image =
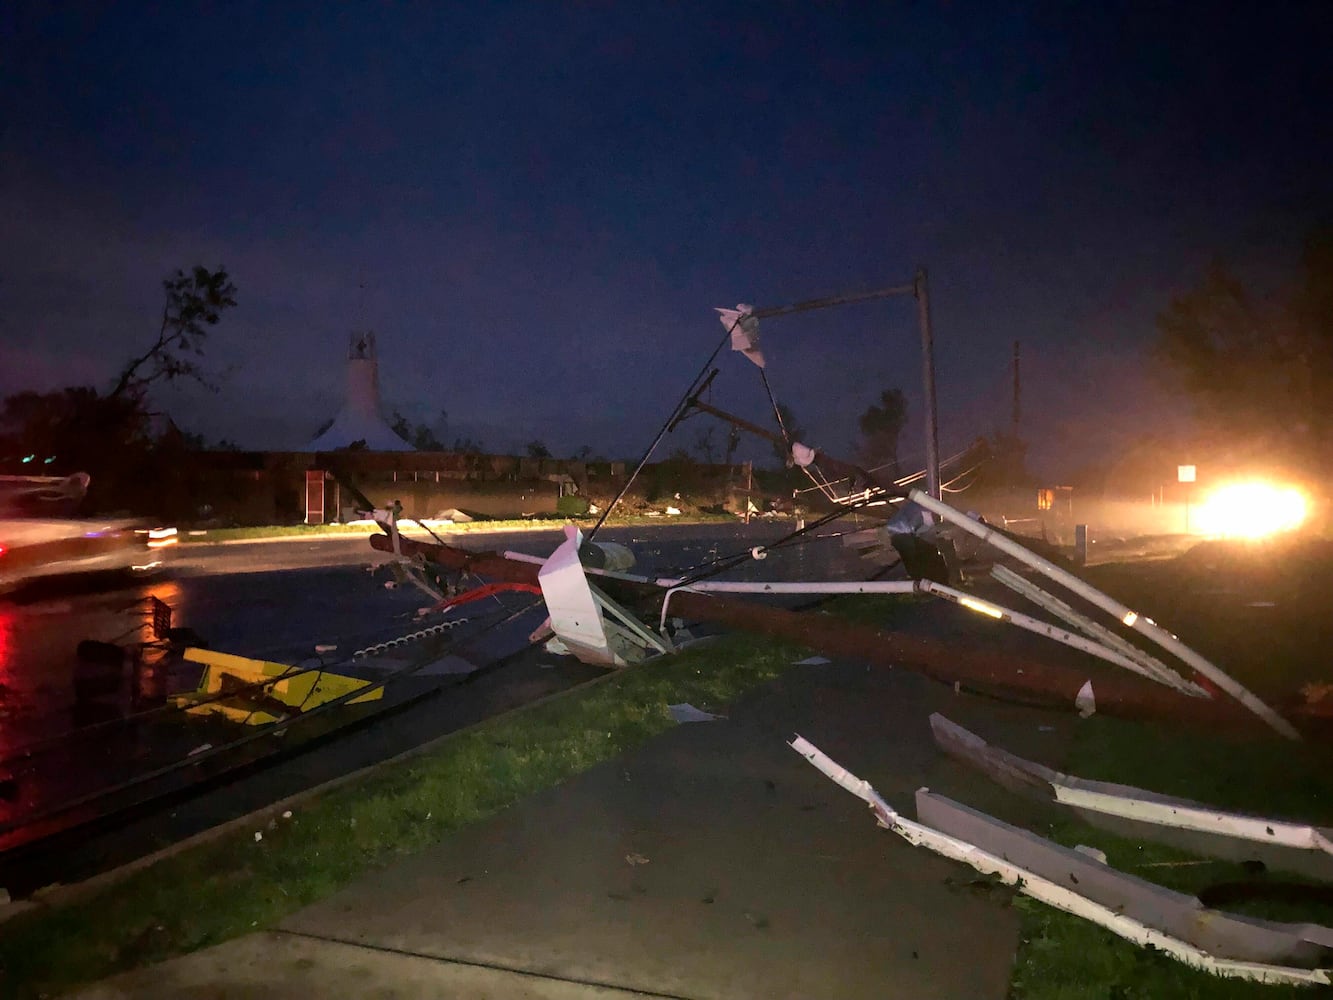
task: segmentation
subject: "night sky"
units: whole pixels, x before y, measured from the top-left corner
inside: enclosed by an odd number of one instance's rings
[[[221,391],[162,392],[156,399],[184,428],[254,448],[299,448],[339,406],[348,332],[378,332],[384,402],[425,423],[448,410],[447,438],[467,435],[500,452],[540,437],[560,456],[585,445],[614,458],[638,454],[722,333],[713,306],[779,303],[909,280],[918,263],[931,271],[944,451],[1008,422],[1011,342],[1024,341],[1025,426],[1040,467],[1067,468],[1094,458],[1098,447],[1173,426],[1182,408],[1149,369],[1154,314],[1220,253],[1263,287],[1279,290],[1309,226],[1333,209],[1333,13],[1327,3],[1165,5],[831,4],[53,4],[10,1],[0,11],[0,392],[113,382],[118,366],[156,335],[163,277],[176,267],[226,265],[240,294],[207,349]],[[920,400],[915,306],[907,298],[767,323],[763,331],[772,385],[820,447],[849,451],[858,414],[890,385]],[[765,405],[754,368],[728,354],[713,402],[759,417]],[[916,411],[903,450],[920,454]],[[695,418],[679,435],[687,445],[708,418]]]

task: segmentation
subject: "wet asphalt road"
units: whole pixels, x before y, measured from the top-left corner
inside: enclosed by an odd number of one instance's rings
[[[412,629],[417,611],[428,599],[413,587],[386,589],[390,575],[365,537],[311,540],[182,545],[165,575],[153,581],[135,582],[104,576],[48,581],[0,601],[0,750],[58,730],[73,704],[74,651],[81,639],[128,643],[152,638],[145,629],[151,596],[173,608],[173,625],[192,628],[213,648],[264,659],[296,662],[313,655],[315,645],[338,645],[339,656]],[[760,523],[748,528],[726,525],[607,529],[599,537],[632,547],[644,572],[669,573],[779,537],[791,528],[789,524]],[[847,560],[835,541],[783,551],[728,575],[792,579],[827,572]],[[515,550],[545,556],[560,542],[561,534],[557,530],[453,536],[449,543],[473,549]]]
[[[420,627],[415,615],[427,598],[412,587],[385,587],[392,576],[364,537],[331,539],[181,546],[168,574],[147,583],[94,577],[44,583],[0,602],[0,757],[17,780],[18,794],[0,804],[0,829],[43,807],[133,775],[204,741],[225,742],[236,727],[220,733],[216,722],[188,722],[191,731],[163,740],[60,739],[88,720],[75,694],[76,648],[82,638],[124,643],[146,638],[148,597],[171,606],[174,626],[193,628],[212,648],[288,663],[311,663],[316,645],[338,647],[325,658],[341,660],[351,652]],[[81,833],[0,855],[0,884],[16,896],[48,883],[85,877],[295,792],[410,748],[445,732],[596,676],[600,670],[533,650],[523,653],[527,635],[542,619],[540,607],[495,627],[526,600],[515,597],[469,605],[470,624],[451,633],[452,659],[397,684],[392,700],[404,706],[371,724],[299,754],[293,738],[285,760],[244,771],[244,781],[221,775],[206,794],[164,796],[157,805],[91,836]],[[760,523],[747,529],[725,525],[608,529],[600,537],[632,547],[644,572],[671,573],[775,539],[791,529],[789,524]],[[777,579],[855,571],[836,541],[786,550],[728,575]],[[470,548],[547,554],[561,541],[559,530],[455,537],[449,542]],[[23,757],[23,747],[57,738],[58,750],[38,767]],[[397,659],[358,661],[357,672],[372,679],[402,665]],[[175,690],[193,688],[198,670],[176,663],[169,678]],[[457,672],[517,655],[496,668],[466,677]]]

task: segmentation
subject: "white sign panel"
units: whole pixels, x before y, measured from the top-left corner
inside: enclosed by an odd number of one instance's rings
[[[1196,481],[1196,465],[1178,465],[1178,482],[1183,483],[1192,483]]]

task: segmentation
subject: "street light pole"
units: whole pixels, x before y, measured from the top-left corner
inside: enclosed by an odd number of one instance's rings
[[[921,335],[925,410],[927,492],[937,500],[941,499],[935,373],[932,330],[930,316],[927,276],[926,268],[921,267],[917,270],[913,287],[917,302]]]

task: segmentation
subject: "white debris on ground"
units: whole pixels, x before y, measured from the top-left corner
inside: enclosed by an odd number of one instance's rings
[[[1094,693],[1090,679],[1080,689],[1075,698],[1075,706],[1082,718],[1087,718],[1094,714],[1096,710]]]
[[[725,720],[725,716],[716,715],[703,711],[688,703],[681,703],[668,706],[668,710],[673,720],[679,723],[704,722]]]

